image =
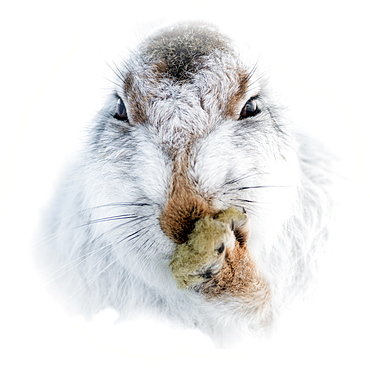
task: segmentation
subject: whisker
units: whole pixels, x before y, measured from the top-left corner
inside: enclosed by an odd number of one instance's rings
[[[141,268],[144,269],[149,268],[150,266],[151,261],[150,258],[139,258],[132,266],[132,268],[136,268],[136,267],[139,263],[141,264]],[[155,243],[155,241],[151,241],[153,242],[148,246],[145,246],[145,245],[149,240],[148,238],[143,244],[144,248],[145,248],[148,250],[152,249]]]
[[[289,188],[293,186],[275,185],[277,186],[271,185],[273,186],[265,185],[261,185],[257,186],[250,186],[235,188],[229,190],[229,192],[223,194],[226,194],[232,191],[238,191],[252,189],[270,188]]]
[[[252,77],[255,73],[257,71],[257,67],[258,67],[259,60],[257,60],[253,65],[248,72],[248,81],[249,83]],[[253,83],[249,85],[248,86],[248,87],[253,84]]]
[[[125,78],[123,74],[120,69],[114,61],[112,61],[113,66],[114,64],[114,69],[107,61],[106,63],[107,65],[112,71],[119,80],[123,83],[125,82]],[[119,87],[122,88],[122,86]]]
[[[74,268],[78,266],[84,262],[90,257],[94,255],[111,246],[111,244],[107,244],[97,249],[91,251],[73,260],[62,266],[53,272],[51,273],[42,280],[43,285],[47,285],[56,280],[64,275],[68,272],[73,270]],[[63,270],[64,271],[56,276],[53,276],[58,273],[58,272]],[[69,268],[65,270],[65,269],[68,265],[70,267]],[[106,253],[103,255],[105,256],[108,254]]]
[[[63,302],[62,301],[62,306],[66,305],[72,298],[87,286],[92,283],[99,278],[99,276],[103,274],[108,268],[119,261],[119,257],[115,259],[115,260],[111,262],[106,266],[97,274],[94,277],[90,279],[84,284],[74,292]],[[132,240],[139,237],[142,237],[148,233],[150,227],[146,227],[146,229],[147,229],[145,233],[141,234],[140,233],[141,231],[145,229],[145,228],[142,228],[131,234],[125,238],[120,241],[119,243],[124,241],[127,240]],[[93,268],[99,265],[100,262],[109,255],[110,251],[108,251],[91,267]],[[121,256],[128,252],[125,250],[121,252]],[[155,244],[153,240],[152,245]],[[149,239],[146,240],[149,241]],[[139,261],[136,262],[139,263]]]
[[[32,248],[31,246],[32,251],[35,251],[51,241],[66,233],[70,231],[70,228],[67,227],[62,230],[58,232],[39,238],[38,240],[33,243]],[[46,235],[48,230],[53,228],[54,226],[55,225],[51,225],[44,233]],[[58,222],[54,223],[57,224]]]
[[[122,239],[117,242],[117,244],[123,243],[123,242],[127,241],[131,241],[138,238],[142,237],[148,233],[150,226],[146,226],[134,232],[129,235],[126,236]],[[139,233],[146,229],[145,233],[141,234]]]
[[[142,220],[149,219],[149,217],[147,216],[138,216],[131,214],[123,214],[121,215],[111,216],[98,219],[90,220],[88,223],[81,225],[75,227],[78,228],[91,225],[92,224],[103,222],[111,221],[124,220],[128,219],[131,220],[124,224],[127,224],[133,222],[137,220]]]
[[[261,74],[253,81],[248,85],[248,89],[251,90],[251,87],[257,83],[264,80],[265,79],[267,74],[266,73],[262,73],[264,74]],[[255,70],[257,69],[256,67]]]
[[[141,238],[148,234],[150,227],[148,226],[141,229],[143,230],[141,231],[146,230],[140,235],[140,239]],[[132,240],[131,238],[130,240]]]
[[[104,78],[112,84],[116,86],[121,89],[122,89],[122,85],[108,78]],[[110,88],[109,91],[111,91]]]
[[[143,202],[124,202],[120,203],[110,203],[87,208],[78,211],[70,214],[53,223],[46,228],[42,233],[41,237],[33,243],[32,249],[36,249],[64,233],[68,232],[71,229],[67,227],[65,229],[51,235],[48,235],[50,230],[54,228],[59,224],[63,224],[64,220],[72,219],[76,217],[81,214],[86,213],[93,210],[102,208],[107,207],[127,207],[125,206],[134,207],[140,207],[151,206],[151,204]],[[88,224],[84,225],[76,226],[78,227],[87,226]]]
[[[234,184],[248,178],[252,177],[254,175],[249,174],[245,174],[239,177],[226,182],[221,186],[224,186]]]
[[[121,253],[113,261],[109,263],[91,278],[85,282],[77,289],[63,302],[61,304],[62,307],[66,305],[71,299],[84,289],[95,281],[109,268],[116,263],[119,263],[119,259],[123,256],[128,253],[130,248],[124,248]],[[140,239],[147,235],[150,230],[151,225],[148,225],[137,230],[119,241],[116,245],[125,241],[131,241],[136,239],[135,244],[136,246]],[[104,259],[108,257],[111,252],[111,249],[108,249],[106,253],[103,254],[95,264],[91,266],[90,271],[92,273],[94,269],[101,264]],[[144,268],[149,267],[150,260],[140,257],[133,265],[133,267],[137,266],[140,262],[141,267]],[[141,217],[134,225],[138,225],[144,221],[145,217]],[[151,239],[147,237],[143,243],[143,246],[147,245]],[[153,240],[150,245],[145,247],[150,249],[156,243]],[[105,248],[103,246],[99,251],[99,252]],[[93,253],[87,255],[88,258]]]
[[[114,260],[105,267],[96,275],[92,278],[87,281],[79,288],[72,293],[65,301],[61,303],[61,307],[65,306],[73,297],[81,291],[87,286],[92,283],[96,280],[110,267],[114,264],[117,263],[117,260]],[[109,252],[108,252],[92,267],[96,267],[102,260],[108,256]]]
[[[129,235],[125,238],[123,240],[127,241],[131,241],[137,238],[143,236],[139,234],[144,230],[146,229],[144,228],[142,228]],[[144,235],[147,234],[148,230],[147,229]]]
[[[150,260],[147,258],[144,258],[140,257],[130,264],[130,269],[134,270],[138,268],[139,264],[140,265],[140,269],[147,270],[150,266]],[[129,277],[126,273],[123,277],[119,284],[120,288],[119,290],[124,291],[127,286],[127,281]],[[152,248],[155,242],[153,241],[149,246],[149,247],[145,246],[149,241],[149,239],[145,239],[147,240],[143,243],[144,248],[148,249]],[[119,259],[123,256],[126,251],[121,253],[121,254],[117,256],[116,260],[119,264]],[[116,296],[112,298],[118,299],[116,297]]]
[[[95,250],[89,252],[84,255],[80,256],[64,265],[47,276],[46,276],[44,280],[45,284],[48,284],[53,281],[60,277],[67,272],[71,271],[71,270],[79,265],[85,261],[90,257],[100,252],[112,244],[108,244]],[[132,226],[138,225],[145,221],[145,217],[141,217],[136,219],[125,222],[115,226],[109,230],[103,233],[99,236],[91,241],[91,244],[95,244],[101,239],[109,233],[113,232],[121,228],[125,225],[134,221],[138,221]],[[66,267],[70,267],[68,269],[63,271],[63,273],[57,276],[53,276],[60,271],[66,268]]]
[[[121,206],[135,206],[139,207],[146,206],[150,206],[152,205],[148,203],[134,202],[124,202],[120,203],[110,203],[103,205],[101,205],[90,208],[88,209],[95,209],[104,207]]]
[[[259,202],[246,199],[231,199],[231,201],[245,202],[248,203],[261,203]]]
[[[142,202],[117,202],[113,203],[109,203],[101,205],[94,206],[92,207],[86,208],[77,212],[76,213],[76,214],[80,213],[94,210],[102,208],[111,207],[124,207],[129,206],[136,207],[151,206],[153,205],[148,203]]]

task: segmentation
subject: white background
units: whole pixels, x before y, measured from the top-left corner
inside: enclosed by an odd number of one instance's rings
[[[368,11],[365,1],[242,1],[114,1],[94,2],[80,1],[49,2],[36,0],[16,2],[1,6],[0,16],[1,168],[0,216],[2,240],[0,254],[0,309],[1,369],[121,369],[160,366],[164,369],[189,368],[296,369],[370,368],[367,352],[369,348],[369,200],[369,58],[369,42]],[[216,349],[208,338],[195,331],[178,331],[162,323],[145,320],[113,325],[109,311],[89,324],[78,318],[68,318],[43,291],[29,258],[30,250],[38,245],[33,243],[40,213],[53,189],[60,168],[84,135],[83,129],[93,117],[110,85],[107,79],[112,75],[106,63],[119,62],[124,48],[152,25],[182,18],[207,20],[228,28],[231,34],[256,47],[269,66],[273,86],[290,108],[294,120],[328,144],[344,161],[341,167],[349,179],[340,191],[340,210],[330,249],[323,260],[317,289],[307,302],[297,302],[283,318],[278,332],[269,340],[252,339],[233,349]]]

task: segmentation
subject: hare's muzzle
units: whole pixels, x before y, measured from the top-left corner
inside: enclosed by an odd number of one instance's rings
[[[214,216],[217,212],[212,206],[212,199],[207,199],[189,178],[188,174],[187,155],[178,156],[174,162],[173,173],[166,203],[160,218],[160,225],[165,234],[174,241],[179,244],[186,242],[194,227],[196,221],[207,216]]]

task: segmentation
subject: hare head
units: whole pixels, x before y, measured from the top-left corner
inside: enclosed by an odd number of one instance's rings
[[[242,329],[254,329],[269,326],[282,305],[306,285],[316,250],[325,233],[321,216],[326,184],[318,174],[326,173],[310,153],[321,156],[306,139],[296,134],[282,114],[257,66],[225,36],[211,25],[191,23],[166,28],[151,35],[137,47],[115,71],[117,77],[112,92],[90,128],[90,138],[84,150],[63,180],[50,211],[53,222],[48,232],[56,235],[48,245],[48,266],[59,274],[56,280],[64,287],[64,302],[73,303],[90,314],[110,305],[124,316],[141,309],[152,310],[216,336]],[[185,284],[179,285],[176,277],[180,270],[185,272]]]

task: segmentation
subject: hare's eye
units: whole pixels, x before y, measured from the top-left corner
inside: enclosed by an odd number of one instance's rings
[[[260,110],[258,106],[258,96],[257,96],[250,98],[246,103],[240,112],[240,116],[239,118],[240,120],[255,116],[260,113]]]
[[[116,119],[123,121],[127,121],[128,119],[127,112],[124,104],[121,98],[118,98],[116,106],[116,111],[114,117]]]

